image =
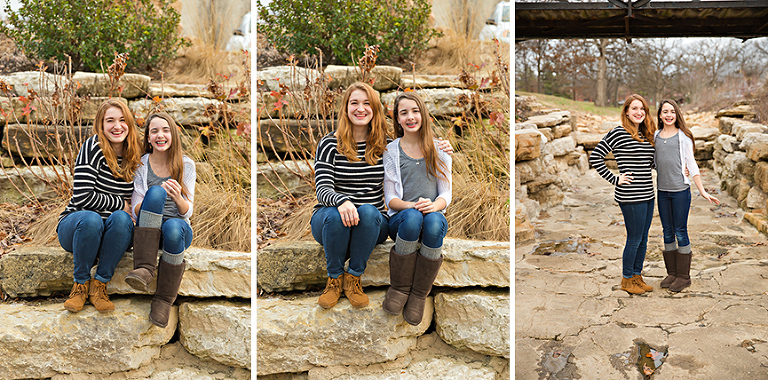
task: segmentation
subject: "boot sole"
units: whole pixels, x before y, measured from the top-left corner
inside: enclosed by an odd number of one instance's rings
[[[329,305],[327,304],[323,304],[318,302],[318,305],[322,307],[324,309],[329,309],[336,305],[338,303],[336,302],[335,302]]]
[[[144,280],[137,276],[127,275],[125,278],[125,282],[134,289],[140,291],[149,292],[149,285],[144,282]]]
[[[152,318],[151,317],[149,318],[152,324],[158,327],[162,328],[166,328],[168,324],[167,322],[163,325],[156,321]]]
[[[82,308],[78,309],[66,306],[65,305],[64,309],[73,313],[77,313],[82,310]]]

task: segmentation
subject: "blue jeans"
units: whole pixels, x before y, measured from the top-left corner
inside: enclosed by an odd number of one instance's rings
[[[648,234],[652,220],[654,204],[653,200],[645,202],[628,204],[619,204],[624,218],[625,226],[627,233],[627,237],[622,259],[623,267],[622,274],[624,278],[630,278],[634,275],[640,275],[642,270],[647,248],[647,244]]]
[[[327,263],[327,272],[329,277],[337,278],[343,274],[345,260],[349,257],[348,273],[355,276],[359,276],[363,274],[367,265],[368,258],[376,244],[380,244],[386,240],[388,227],[387,218],[374,206],[367,203],[356,208],[360,219],[356,226],[344,227],[337,207],[324,207],[316,211],[311,218],[311,229],[314,239],[323,246]]]
[[[447,221],[444,215],[440,212],[432,212],[425,215],[415,209],[405,209],[392,216],[389,222],[389,235],[394,241],[399,233],[401,239],[409,241],[417,241],[421,236],[422,244],[430,248],[440,248],[443,244],[443,240],[447,233]]]
[[[665,250],[673,250],[679,247],[686,247],[690,245],[687,229],[687,222],[691,201],[691,193],[690,188],[677,192],[658,191],[658,201],[659,215],[662,225]]]
[[[161,226],[162,233],[161,246],[165,252],[173,254],[180,254],[190,246],[193,238],[193,232],[189,224],[184,220],[180,218],[170,218],[164,217]],[[160,186],[151,186],[148,190],[141,204],[140,211],[146,211],[162,215],[167,198],[167,192]]]
[[[84,210],[67,214],[59,223],[57,227],[58,240],[63,249],[74,254],[74,279],[76,283],[83,284],[91,279],[90,271],[98,257],[98,264],[95,278],[104,283],[109,282],[114,274],[115,269],[124,254],[132,243],[134,226],[129,214],[122,210],[115,211],[104,221],[99,214],[93,211]]]

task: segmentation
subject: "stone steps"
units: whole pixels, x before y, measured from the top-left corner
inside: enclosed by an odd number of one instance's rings
[[[122,279],[132,267],[132,251],[125,254],[107,288],[115,305],[115,311],[100,314],[88,303],[80,313],[71,313],[63,309],[61,300],[23,300],[32,297],[43,297],[59,294],[68,295],[72,285],[72,254],[57,247],[24,247],[0,257],[0,286],[6,295],[23,299],[0,303],[0,356],[0,379],[53,378],[61,379],[110,378],[132,379],[161,378],[190,378],[213,379],[212,373],[226,373],[225,378],[249,379],[251,364],[250,254],[194,248],[185,251],[188,266],[181,283],[180,296],[172,310],[168,326],[164,329],[154,326],[148,319],[151,297],[133,290]],[[169,361],[181,360],[176,368],[160,365],[158,361],[164,351],[171,350]],[[181,347],[167,347],[178,332],[178,342],[170,344]]]
[[[362,281],[371,302],[362,309],[354,309],[344,297],[333,308],[326,310],[317,305],[317,295],[273,295],[257,300],[257,375],[266,379],[299,378],[306,372],[310,378],[338,379],[367,378],[461,379],[466,378],[493,379],[508,376],[510,309],[509,280],[509,243],[446,239],[444,248],[444,261],[431,295],[427,299],[424,318],[419,326],[406,324],[401,315],[394,316],[384,312],[381,306],[389,280],[388,253],[392,243],[378,245],[372,254]],[[325,283],[325,263],[321,246],[313,242],[277,243],[259,251],[258,281],[261,287],[271,291],[295,291],[311,285]],[[425,341],[442,349],[422,357]],[[435,332],[427,333],[433,327]]]

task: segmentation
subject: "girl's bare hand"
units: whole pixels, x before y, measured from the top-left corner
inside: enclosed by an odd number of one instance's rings
[[[160,186],[164,188],[167,194],[172,200],[177,201],[181,195],[181,186],[175,179],[170,179],[166,181]]]
[[[715,197],[712,196],[707,193],[700,194],[711,203],[715,203],[716,205],[720,205],[720,201]]]
[[[438,142],[437,147],[444,152],[450,155],[453,153],[453,149],[449,141],[445,140],[443,140],[440,137]]]
[[[634,178],[632,175],[632,172],[624,172],[626,173],[621,173],[619,176],[618,185],[621,185],[630,184]]]
[[[346,201],[339,206],[337,208],[341,217],[342,222],[345,227],[349,227],[356,226],[359,221],[359,216],[356,208],[351,201]]]
[[[427,214],[435,211],[435,208],[433,203],[430,199],[424,198],[419,198],[419,200],[415,203],[414,208],[424,214]]]

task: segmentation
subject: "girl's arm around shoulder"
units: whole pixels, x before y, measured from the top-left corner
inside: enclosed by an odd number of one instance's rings
[[[383,156],[384,176],[383,188],[385,199],[385,205],[392,210],[400,211],[392,207],[389,203],[394,199],[401,198],[402,194],[399,194],[398,189],[402,189],[398,172],[399,158],[398,139],[388,144]]]
[[[442,151],[438,151],[438,158],[442,167],[440,168],[445,172],[445,177],[438,174],[437,182],[438,194],[436,201],[436,204],[442,198],[446,203],[439,208],[439,210],[446,209],[452,200],[452,156]]]
[[[181,208],[179,208],[180,216],[184,218],[189,218],[193,213],[193,207],[196,179],[196,166],[193,160],[187,156],[183,156],[183,165],[184,167],[182,180],[188,192],[188,196],[184,197],[188,207],[185,212],[181,213]]]

